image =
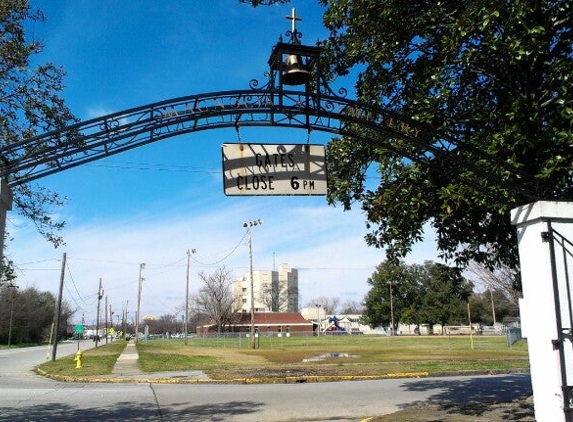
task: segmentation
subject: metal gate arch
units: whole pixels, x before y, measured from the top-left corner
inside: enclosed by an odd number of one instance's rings
[[[0,147],[1,166],[0,178],[6,180],[10,186],[20,185],[63,170],[110,156],[135,148],[172,137],[200,131],[222,128],[255,126],[264,127],[288,127],[351,136],[392,150],[418,162],[429,161],[435,156],[449,152],[457,146],[451,141],[436,139],[428,128],[424,128],[421,124],[399,116],[394,113],[334,95],[312,95],[304,91],[280,91],[253,88],[248,90],[225,91],[194,95],[167,100],[114,113],[82,122],[15,143]],[[391,139],[400,139],[416,146],[416,155],[392,142]],[[369,130],[369,137],[364,137],[363,129]]]
[[[460,175],[467,168],[480,178],[493,180],[519,192],[533,200],[538,199],[530,186],[537,186],[530,175],[519,174],[522,183],[516,184],[506,181],[500,181],[494,168],[513,173],[520,171],[509,167],[454,137],[437,131],[425,124],[383,108],[378,104],[367,104],[346,98],[347,89],[331,90],[319,47],[300,44],[302,35],[296,28],[297,17],[293,8],[291,30],[285,33],[291,42],[283,42],[282,35],[272,49],[268,62],[269,68],[265,73],[267,80],[261,87],[257,79],[250,80],[249,89],[198,94],[163,101],[110,114],[6,145],[0,144],[0,180],[9,187],[17,186],[63,170],[171,137],[204,130],[228,127],[255,126],[288,127],[327,132],[369,143],[396,153],[417,163],[430,165],[437,157],[448,159],[448,172],[456,172],[461,181],[479,188],[479,182]],[[467,158],[463,151],[470,151],[473,158]],[[480,157],[481,165],[476,163],[475,156]]]

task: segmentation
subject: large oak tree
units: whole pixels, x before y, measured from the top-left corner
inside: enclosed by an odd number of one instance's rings
[[[478,0],[405,1],[399,0],[319,0],[325,7],[324,22],[331,35],[323,44],[327,61],[334,75],[357,74],[356,95],[359,100],[411,118],[425,128],[425,137],[414,145],[399,139],[385,139],[367,144],[344,138],[331,141],[328,148],[329,200],[348,208],[360,203],[367,216],[369,232],[366,237],[369,244],[385,247],[391,258],[403,257],[422,236],[424,224],[430,223],[437,234],[438,246],[443,256],[463,266],[472,259],[493,266],[501,264],[517,267],[517,244],[515,230],[510,223],[510,209],[537,200],[573,200],[573,90],[570,85],[573,72],[572,0]],[[452,152],[446,154],[428,154],[426,146],[440,143]],[[380,176],[375,186],[370,185],[364,174],[374,166]],[[382,144],[400,145],[401,154],[385,148]]]

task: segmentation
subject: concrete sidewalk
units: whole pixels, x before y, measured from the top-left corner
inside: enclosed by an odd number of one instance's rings
[[[159,380],[172,381],[179,380],[183,381],[190,380],[209,380],[210,378],[202,371],[187,371],[149,372],[144,372],[140,369],[138,361],[139,357],[135,341],[131,340],[118,358],[110,375],[102,378],[113,379],[129,380],[135,382],[145,382],[149,380]]]
[[[131,377],[143,374],[139,367],[138,362],[139,355],[138,354],[135,342],[132,340],[129,341],[121,355],[118,358],[115,364],[111,375],[114,377]]]

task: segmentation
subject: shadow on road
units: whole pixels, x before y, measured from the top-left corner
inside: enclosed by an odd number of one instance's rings
[[[482,377],[469,379],[435,378],[425,380],[415,383],[402,385],[405,391],[421,391],[436,390],[437,392],[429,397],[429,402],[434,404],[451,414],[458,414],[478,416],[490,411],[499,403],[515,402],[515,406],[500,406],[500,410],[513,420],[521,420],[520,416],[530,415],[532,411],[532,401],[523,399],[532,395],[530,375],[506,375],[508,376]],[[423,404],[421,403],[410,403],[402,407],[405,408]]]
[[[39,421],[58,421],[91,422],[96,421],[100,422],[109,421],[156,421],[165,419],[171,422],[194,421],[224,421],[231,415],[247,415],[255,412],[264,404],[250,401],[233,401],[231,402],[214,404],[210,405],[193,406],[188,403],[172,405],[168,410],[161,414],[155,406],[149,405],[139,405],[135,406],[131,403],[123,402],[111,407],[80,409],[71,406],[54,403],[50,403],[17,409],[6,407],[0,407],[0,421],[20,422]]]
[[[166,420],[175,422],[190,421],[221,421],[226,420],[231,416],[252,414],[265,404],[251,401],[231,401],[231,402],[194,406],[190,406],[188,402],[178,405],[172,405],[165,413],[167,417]]]

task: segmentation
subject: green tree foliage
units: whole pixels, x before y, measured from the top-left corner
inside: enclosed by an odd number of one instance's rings
[[[56,299],[50,292],[42,292],[33,287],[25,289],[21,291],[13,285],[0,288],[0,343],[6,344],[9,336],[10,320],[12,318],[12,327],[11,344],[26,343],[40,343],[48,341],[55,311]],[[65,337],[68,323],[74,313],[68,304],[63,302],[60,320],[61,331],[57,334],[59,339]]]
[[[418,311],[415,315],[418,323],[428,323],[431,330],[434,325],[439,324],[443,326],[447,324],[460,324],[464,321],[465,313],[459,311],[464,308],[472,292],[472,284],[466,281],[461,274],[459,269],[426,261],[420,270],[420,275],[426,281],[422,285],[421,300]]]
[[[13,262],[5,259],[3,266],[0,266],[0,287],[7,285],[13,285],[17,277]]]
[[[373,144],[364,144],[351,139],[334,139],[328,147],[329,202],[343,204],[346,209],[359,202],[367,216],[369,232],[366,237],[368,244],[385,247],[390,259],[403,257],[410,252],[412,244],[422,239],[424,223],[430,222],[437,233],[438,248],[443,256],[465,266],[472,259],[494,268],[501,264],[517,268],[517,245],[515,229],[510,224],[510,209],[537,200],[573,200],[573,90],[570,85],[573,72],[572,0],[517,0],[513,1],[473,0],[412,1],[394,0],[318,0],[325,8],[324,23],[331,33],[323,44],[332,75],[357,74],[356,93],[359,100],[412,119],[424,130],[415,143],[395,138],[374,139]],[[380,178],[374,187],[365,175],[374,162]],[[429,145],[439,145],[452,151],[447,154],[428,153]]]
[[[367,281],[371,287],[368,293],[365,297],[364,303],[365,307],[363,315],[363,321],[372,327],[386,326],[391,324],[393,310],[395,325],[402,320],[405,313],[414,298],[413,292],[417,289],[416,282],[412,280],[408,271],[408,267],[401,261],[384,261],[379,265],[374,273]]]
[[[459,323],[461,305],[466,303],[472,291],[472,285],[462,277],[459,269],[428,261],[421,265],[416,264],[408,265],[401,261],[384,261],[367,281],[371,288],[365,298],[365,310],[363,316],[364,322],[372,327],[390,325],[393,311],[395,328],[399,323],[414,324],[427,324],[431,327],[436,324]]]
[[[344,203],[361,202],[372,230],[367,237],[369,244],[385,246],[392,256],[404,256],[421,236],[424,223],[430,221],[437,232],[439,248],[444,256],[464,265],[471,259],[490,264],[505,263],[513,267],[517,265],[516,236],[509,217],[510,209],[537,199],[571,200],[573,196],[572,161],[573,92],[570,81],[573,69],[571,1],[522,0],[501,2],[497,1],[449,0],[434,2],[387,0],[320,0],[326,6],[325,22],[331,33],[327,46],[333,70],[342,76],[355,67],[359,70],[357,93],[359,99],[412,118],[446,136],[427,138],[426,143],[447,139],[453,151],[449,156],[431,155],[428,166],[381,148],[361,146],[347,139],[336,140],[329,146],[330,200]],[[380,182],[377,187],[368,189],[363,180],[364,170],[371,161],[379,163]],[[403,145],[414,158],[422,152],[416,145]],[[486,173],[475,171],[476,166],[484,169]],[[397,139],[389,139],[391,143],[402,143]]]
[[[27,0],[1,0],[0,5],[0,146],[12,144],[51,130],[59,130],[76,121],[59,94],[63,91],[64,70],[51,63],[39,64],[35,56],[41,53],[43,46],[40,41],[27,39],[25,29],[26,24],[45,21],[41,11],[32,10]],[[62,245],[63,240],[58,233],[65,224],[54,219],[52,212],[64,203],[64,199],[57,194],[39,186],[22,185],[13,188],[14,206],[19,213],[32,221],[44,237],[56,246]],[[9,166],[28,151],[21,150],[19,155],[0,157],[4,166]]]
[[[471,311],[472,323],[481,323],[490,326],[494,324],[494,311],[495,313],[495,322],[503,322],[507,317],[514,318],[519,317],[519,309],[516,303],[507,298],[504,291],[497,290],[488,290],[478,293],[474,293],[469,300]]]

